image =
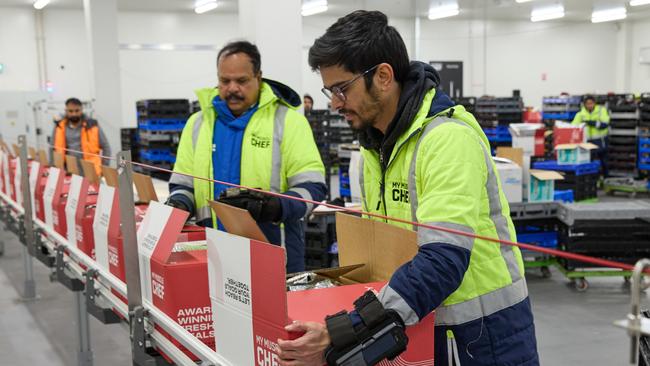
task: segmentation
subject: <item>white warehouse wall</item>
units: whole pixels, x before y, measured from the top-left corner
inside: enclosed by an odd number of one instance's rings
[[[621,48],[621,28],[617,23],[594,24],[586,23],[491,21],[487,22],[487,63],[484,58],[483,22],[479,20],[449,20],[431,21],[422,17],[419,43],[420,59],[424,61],[464,61],[464,95],[480,96],[485,93],[500,96],[510,95],[512,89],[520,89],[527,105],[540,107],[542,96],[568,91],[572,93],[622,91],[650,91],[650,65],[639,65],[638,60],[639,48],[649,46],[650,20],[628,22],[629,62],[622,62],[616,55]],[[123,115],[122,126],[135,126],[135,100],[149,98],[194,98],[193,89],[216,84],[216,50],[200,51],[164,51],[120,50]],[[228,41],[238,37],[238,18],[236,14],[209,13],[200,16],[190,13],[166,13],[120,12],[118,20],[119,43],[161,43],[211,45],[218,48]],[[45,42],[48,79],[54,83],[53,99],[60,101],[72,95],[85,99],[90,97],[89,60],[82,10],[45,9],[44,14]],[[0,76],[0,90],[34,90],[38,88],[38,80],[33,10],[24,8],[0,8],[0,61],[7,68]],[[301,86],[291,85],[300,94],[306,92],[314,96],[316,108],[324,108],[327,102],[320,92],[322,85],[319,75],[310,70],[306,62],[308,47],[337,19],[333,15],[303,17],[303,61]],[[414,23],[412,18],[393,18],[389,21],[400,30],[412,58],[415,50]],[[628,73],[630,89],[621,91],[622,77]]]
[[[7,91],[14,90],[29,91],[38,90],[39,86],[37,60],[37,51],[35,37],[35,19],[33,9],[25,8],[8,8],[0,8],[0,61],[4,66],[4,70],[0,75],[0,90]]]

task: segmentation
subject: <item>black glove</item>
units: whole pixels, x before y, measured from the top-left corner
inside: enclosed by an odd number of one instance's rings
[[[585,121],[585,123],[589,126],[593,127],[597,127],[597,121]]]
[[[189,212],[191,217],[192,212],[191,208],[187,207],[187,205],[183,202],[179,200],[174,199],[173,196],[170,196],[165,203],[165,205],[166,205],[183,210]]]
[[[263,193],[246,189],[234,188],[229,188],[222,192],[217,201],[223,203],[249,211],[253,219],[258,222],[279,222],[282,216],[282,208],[279,197],[267,195]]]

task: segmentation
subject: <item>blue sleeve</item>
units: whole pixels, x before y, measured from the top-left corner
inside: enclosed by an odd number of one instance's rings
[[[189,197],[193,197],[194,190],[193,187],[190,187],[183,185],[169,182],[169,187],[170,195],[168,201],[172,200],[183,203],[186,207],[190,208],[190,217],[194,216],[195,212],[195,207],[194,200]]]
[[[289,190],[283,193],[283,194],[299,198],[320,202],[325,199],[327,188],[325,184],[318,182],[305,182],[296,185]],[[299,220],[304,217],[314,208],[312,204],[307,204],[303,202],[286,198],[279,198],[282,206],[282,222]]]
[[[406,320],[417,314],[417,319],[421,319],[441,305],[443,301],[459,287],[468,268],[471,254],[470,250],[457,246],[444,243],[432,243],[421,246],[416,256],[409,262],[400,267],[393,275],[388,285],[401,299],[393,299],[387,303],[383,300],[384,306],[391,308],[397,306],[396,310],[404,319],[405,323],[409,325],[413,323]],[[400,300],[404,301],[411,309],[399,309]],[[416,314],[407,314],[412,312]]]

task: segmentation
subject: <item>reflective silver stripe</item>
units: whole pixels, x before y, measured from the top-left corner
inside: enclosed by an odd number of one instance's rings
[[[435,230],[419,227],[417,232],[418,236],[418,245],[421,246],[427,244],[439,242],[457,246],[471,251],[474,243],[474,238],[469,237],[437,230]],[[427,222],[425,224],[461,231],[470,234],[474,234],[474,230],[470,227],[458,224],[446,222]]]
[[[362,207],[363,210],[368,210],[368,206],[367,204],[365,188],[364,175],[364,163],[365,163],[363,155],[361,153],[359,161],[359,181],[363,206]]]
[[[308,171],[306,172],[299,173],[293,176],[288,178],[288,183],[289,187],[293,187],[299,184],[310,182],[308,183],[319,183],[326,184],[324,175],[320,172],[316,171]]]
[[[180,190],[176,190],[170,194],[170,198],[176,195],[182,195],[188,198],[193,202],[194,202],[194,196],[192,192],[186,190],[182,190],[182,189]]]
[[[170,178],[169,183],[182,185],[188,187],[193,188],[193,178],[189,176],[184,175],[175,173],[173,173]]]
[[[411,203],[412,222],[418,222],[417,217],[418,200],[416,182],[416,164],[417,156],[420,144],[424,139],[426,135],[436,127],[446,122],[454,122],[450,118],[437,116],[425,127],[417,141],[411,161],[409,171],[408,183],[409,195]],[[418,231],[418,227],[414,225],[412,230]]]
[[[295,188],[291,188],[289,191],[297,193],[298,195],[304,199],[309,200],[313,200],[312,196],[308,190],[304,188],[296,187]],[[305,202],[306,208],[305,216],[309,215],[313,209],[314,208],[314,204]]]
[[[197,209],[195,216],[197,221],[201,221],[207,219],[211,219],[212,217],[212,211],[209,205],[208,205]]]
[[[281,145],[283,137],[284,125],[286,115],[288,108],[282,104],[278,104],[275,114],[274,121],[273,139],[272,162],[272,168],[270,186],[272,192],[281,192],[281,165],[282,161],[281,150]]]
[[[528,295],[525,281],[520,274],[520,269],[513,248],[509,246],[501,244],[500,251],[505,262],[512,280],[512,284],[505,287],[462,303],[449,306],[443,306],[436,310],[436,324],[461,324],[493,313],[522,301]],[[496,173],[491,156],[483,142],[479,141],[483,150],[488,175],[486,183],[486,189],[489,202],[490,218],[495,226],[498,238],[502,240],[511,240],[507,218],[503,215]],[[411,201],[412,219],[417,222],[417,211],[418,205],[416,181],[416,160],[420,142],[433,129],[446,122],[452,122],[473,130],[470,126],[460,121],[444,117],[437,117],[425,127],[416,145],[409,171],[409,196]],[[419,242],[422,243],[422,237],[434,236],[435,234],[419,233],[423,230],[419,228],[418,233]],[[448,234],[458,239],[459,235]],[[430,232],[430,229],[423,232]]]
[[[497,180],[497,174],[490,154],[487,148],[481,143],[483,150],[488,172],[488,176],[486,186],[490,209],[490,217],[494,224],[496,229],[497,235],[500,240],[511,240],[507,218],[503,215]],[[508,245],[500,244],[500,251],[505,261],[513,282],[518,281],[521,277],[520,269],[514,253],[513,247]]]
[[[440,307],[436,310],[435,325],[456,325],[461,324],[487,316],[509,307],[517,304],[524,300],[528,295],[526,282],[523,278],[507,286],[458,304]]]
[[[203,112],[199,111],[194,121],[192,136],[193,148],[196,148],[198,139],[203,121]]]
[[[393,289],[389,285],[385,285],[381,290],[378,296],[379,300],[386,309],[391,309],[397,312],[403,320],[407,326],[415,324],[419,322],[419,318],[417,314],[399,294]]]
[[[280,243],[281,247],[286,248],[285,235],[285,231],[284,224],[281,224],[280,227],[281,241]],[[285,250],[285,252],[285,260],[287,259],[286,257],[287,255]]]

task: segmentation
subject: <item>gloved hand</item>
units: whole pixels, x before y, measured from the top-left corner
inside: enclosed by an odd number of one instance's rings
[[[585,121],[585,123],[589,126],[593,127],[597,127],[597,121]]]
[[[185,203],[179,200],[175,200],[171,195],[164,204],[166,205],[183,210],[189,212],[191,215],[191,208],[187,207]]]
[[[279,222],[282,216],[282,206],[278,197],[268,195],[258,192],[245,189],[235,188],[229,188],[222,192],[217,201],[223,203],[240,208],[245,209],[249,212],[255,221],[260,222]]]

